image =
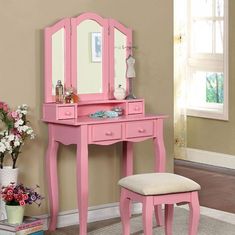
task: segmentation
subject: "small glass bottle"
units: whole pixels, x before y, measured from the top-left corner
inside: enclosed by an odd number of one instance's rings
[[[58,80],[56,86],[56,93],[55,91],[56,95],[56,103],[63,103],[63,86],[61,80]]]

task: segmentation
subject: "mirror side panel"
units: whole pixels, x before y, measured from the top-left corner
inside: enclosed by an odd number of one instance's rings
[[[44,69],[45,73],[44,75],[45,99],[45,103],[55,102],[55,87],[58,80],[61,80],[64,86],[71,86],[70,75],[70,19],[63,19],[51,27],[47,27],[44,31],[44,45],[45,51],[44,55],[45,59]]]

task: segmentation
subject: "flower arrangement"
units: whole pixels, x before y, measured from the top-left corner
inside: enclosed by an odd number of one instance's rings
[[[7,186],[3,186],[1,192],[1,196],[4,201],[5,201],[6,205],[10,205],[14,206],[15,205],[19,205],[23,206],[27,204],[31,204],[30,205],[34,203],[38,205],[39,207],[41,204],[41,200],[45,199],[41,195],[36,192],[36,189],[40,187],[37,184],[35,188],[32,188],[26,187],[22,184],[18,184],[12,183],[11,184]]]
[[[13,169],[16,168],[16,162],[21,151],[21,149],[24,144],[24,142],[27,138],[34,139],[35,135],[32,128],[28,124],[26,116],[28,111],[28,105],[24,104],[20,106],[15,110],[11,111],[7,104],[3,102],[0,102],[0,119],[1,123],[0,130],[0,168],[3,168],[3,163],[5,155],[8,153],[10,154],[13,162]]]

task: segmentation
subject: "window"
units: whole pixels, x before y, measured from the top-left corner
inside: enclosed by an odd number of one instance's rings
[[[188,115],[227,120],[228,118],[228,5],[228,0],[189,0],[188,11],[188,69],[188,102],[187,113]]]

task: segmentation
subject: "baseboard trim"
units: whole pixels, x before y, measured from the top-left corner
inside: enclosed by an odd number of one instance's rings
[[[106,220],[108,219],[120,217],[119,210],[119,203],[111,203],[102,205],[98,206],[90,207],[88,209],[88,223],[97,221]],[[58,213],[58,217],[57,228],[69,226],[74,225],[79,223],[79,215],[78,210],[71,210],[67,211]],[[132,207],[132,214],[136,214],[141,213],[142,207],[141,208],[141,203],[134,203]],[[49,215],[40,215],[42,216],[38,216],[38,218],[41,218],[44,222],[44,230],[47,230],[48,228]]]
[[[210,208],[206,207],[200,206],[200,214],[203,215],[210,217],[214,219],[216,219],[227,223],[234,224],[235,226],[235,214],[233,213],[226,212]],[[186,205],[183,205],[179,207],[189,210],[189,207]]]
[[[109,203],[111,204],[106,204],[98,206],[90,207],[89,206],[88,215],[88,223],[98,221],[114,218],[120,217],[118,203]],[[200,213],[201,215],[205,215],[209,217],[223,221],[228,223],[235,224],[235,214],[217,210],[201,206],[200,209]],[[59,228],[78,224],[78,220],[79,216],[77,210],[69,210],[71,211],[67,211],[59,213],[57,227]],[[141,213],[142,209],[141,203],[134,203],[132,209],[132,214],[137,214]],[[44,230],[48,230],[48,223],[49,215],[42,215],[37,218],[40,218],[44,220]],[[182,208],[188,209],[188,205],[183,205]]]
[[[206,164],[219,167],[223,167],[233,169],[235,169],[235,156],[221,153],[206,151],[198,149],[191,148],[187,148],[187,155],[186,159],[181,159],[184,160]]]

